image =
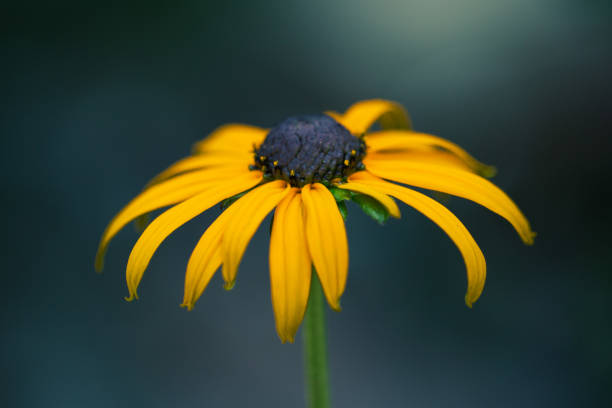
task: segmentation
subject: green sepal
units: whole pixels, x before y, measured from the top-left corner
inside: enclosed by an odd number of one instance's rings
[[[337,204],[339,210],[344,220],[346,220],[348,213],[346,203],[343,201],[338,201]]]
[[[333,186],[327,187],[331,193],[336,201],[339,210],[343,218],[346,219],[348,213],[345,201],[353,198],[354,193],[351,191],[339,188]]]
[[[385,223],[389,217],[389,213],[387,209],[379,202],[373,198],[369,196],[363,194],[353,193],[352,201],[358,204],[364,212],[365,214],[369,216],[376,221],[381,225]]]
[[[248,192],[249,191],[245,191],[233,196],[226,199],[221,202],[220,207],[221,205],[221,210],[225,210],[240,198]]]
[[[353,192],[335,187],[329,187],[329,190],[332,194],[337,202],[341,202],[346,200],[350,200],[353,196]]]

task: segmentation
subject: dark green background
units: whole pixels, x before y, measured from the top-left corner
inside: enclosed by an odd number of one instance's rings
[[[111,243],[104,275],[94,274],[93,259],[100,234],[111,217],[158,171],[189,152],[190,146],[220,124],[237,121],[268,127],[292,114],[342,110],[356,100],[375,97],[397,100],[409,109],[417,129],[451,139],[500,171],[494,181],[515,199],[539,234],[534,247],[524,247],[508,223],[481,207],[455,198],[447,204],[471,230],[488,260],[488,280],[482,297],[471,311],[463,303],[466,281],[463,261],[450,240],[426,218],[403,206],[403,218],[381,227],[351,207],[349,213],[350,274],[341,314],[329,312],[329,343],[332,396],[336,407],[541,407],[609,406],[612,387],[610,207],[611,198],[611,11],[608,1],[374,1],[342,2],[317,0],[249,2],[93,2],[3,3],[0,13],[0,116],[3,230],[0,359],[0,405],[8,407],[291,407],[303,404],[301,342],[282,346],[276,337],[269,293],[266,228],[261,228],[247,250],[234,291],[225,292],[217,276],[192,312],[179,308],[187,259],[200,234],[219,212],[212,210],[180,229],[159,249],[143,279],[139,302],[127,303],[123,269],[137,234],[129,227]]]

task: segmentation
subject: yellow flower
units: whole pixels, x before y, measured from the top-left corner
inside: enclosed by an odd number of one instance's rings
[[[480,204],[508,220],[525,243],[531,244],[535,235],[521,212],[506,194],[484,178],[493,175],[493,168],[479,162],[454,143],[438,137],[410,130],[409,117],[399,104],[383,100],[368,100],[355,103],[343,114],[328,112],[324,115],[291,117],[270,130],[234,123],[220,127],[207,138],[194,146],[194,154],[176,163],[160,174],[112,220],[103,235],[96,259],[96,269],[101,270],[107,245],[114,235],[128,223],[160,208],[172,206],[151,222],[134,245],[127,264],[126,277],[130,300],[137,298],[137,287],[155,251],[165,238],[186,222],[224,200],[226,208],[204,233],[192,253],[187,266],[183,305],[191,310],[220,266],[227,289],[234,285],[239,264],[249,241],[267,214],[275,210],[271,234],[269,256],[271,291],[277,331],[281,341],[292,341],[304,315],[308,301],[313,265],[330,307],[339,311],[348,271],[348,248],[343,216],[344,200],[354,200],[369,214],[380,220],[390,216],[400,218],[400,212],[393,197],[418,210],[444,230],[460,250],[466,265],[468,285],[465,301],[469,307],[477,300],[483,289],[486,272],[484,256],[469,232],[451,212],[432,198],[400,184],[432,190],[465,198]],[[382,130],[369,131],[376,122]]]

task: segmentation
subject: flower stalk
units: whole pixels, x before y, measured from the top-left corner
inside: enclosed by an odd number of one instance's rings
[[[308,307],[305,314],[304,325],[304,358],[305,374],[307,386],[307,406],[310,408],[330,408],[329,387],[325,318],[325,303],[321,285],[316,273],[313,269]]]

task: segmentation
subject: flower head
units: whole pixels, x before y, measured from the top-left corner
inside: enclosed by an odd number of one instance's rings
[[[165,238],[186,222],[219,203],[223,203],[224,211],[206,230],[193,250],[187,266],[183,306],[192,309],[216,271],[221,268],[226,288],[234,286],[240,261],[250,240],[267,214],[274,210],[269,255],[271,291],[278,335],[282,341],[292,341],[306,311],[313,268],[317,273],[329,306],[338,311],[348,272],[348,246],[343,217],[346,200],[354,201],[377,220],[384,221],[388,216],[399,218],[400,214],[394,198],[416,209],[445,231],[461,252],[467,269],[468,286],[465,301],[469,307],[478,299],[484,287],[486,268],[484,256],[465,226],[445,207],[433,199],[404,185],[437,191],[465,198],[480,204],[508,220],[525,243],[531,244],[535,235],[521,212],[506,194],[486,179],[494,174],[494,169],[479,162],[454,143],[438,137],[411,130],[408,115],[399,104],[383,100],[370,100],[355,103],[343,114],[332,112],[321,115],[291,117],[269,130],[238,124],[224,125],[194,147],[193,155],[177,162],[161,173],[111,221],[103,235],[96,259],[96,268],[101,271],[107,244],[121,228],[157,209],[172,206],[148,225],[134,246],[128,260],[126,276],[130,300],[137,298],[137,287],[154,253]],[[376,122],[382,130],[369,131]]]
[[[263,143],[255,149],[255,168],[263,170],[266,179],[282,179],[293,186],[300,187],[314,183],[323,183],[328,186],[336,179],[345,180],[348,175],[364,168],[362,161],[365,154],[365,141],[353,135],[343,126],[329,116],[325,115],[304,116],[290,117],[269,131]]]

